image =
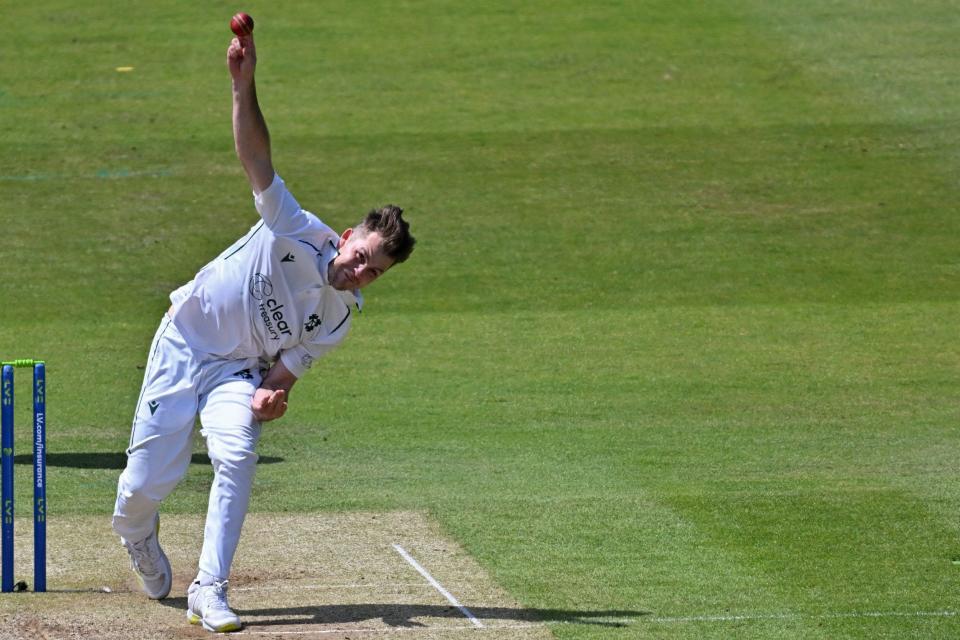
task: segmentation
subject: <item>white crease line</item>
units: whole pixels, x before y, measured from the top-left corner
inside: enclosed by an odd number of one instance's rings
[[[405,550],[398,544],[395,543],[391,546],[412,566],[438,591],[453,605],[461,611],[470,621],[476,628],[484,628],[484,626],[467,608],[462,605],[437,581]]]
[[[776,614],[741,615],[713,615],[678,617],[658,617],[640,618],[641,622],[656,623],[723,622],[768,620],[807,619],[876,618],[899,617],[954,617],[959,614],[954,611],[883,612],[877,611],[875,612],[845,612],[817,614],[794,613]]]
[[[342,628],[315,630],[291,630],[287,631],[277,630],[266,630],[262,631],[250,629],[230,633],[230,636],[259,635],[314,635],[345,634],[356,635],[367,634],[382,635],[400,633],[421,633],[429,635],[434,632],[420,627],[389,627],[385,628]],[[489,627],[483,627],[486,631],[491,632],[502,630],[516,630],[542,628],[541,624],[519,624],[515,625],[500,625]],[[476,626],[456,626],[452,627],[443,627],[442,631],[456,631],[475,630]]]
[[[296,590],[296,591],[307,590],[361,589],[366,588],[381,590],[393,588],[400,589],[415,587],[425,588],[429,586],[419,582],[413,583],[380,583],[334,584],[302,585],[287,581],[279,584],[272,584],[267,588],[271,591]],[[230,593],[250,591],[258,591],[268,587],[260,586],[238,587],[230,587]]]

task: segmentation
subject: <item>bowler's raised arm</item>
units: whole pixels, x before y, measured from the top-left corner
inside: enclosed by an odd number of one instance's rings
[[[236,152],[247,175],[254,192],[259,193],[268,188],[273,181],[274,173],[271,157],[269,133],[257,99],[255,83],[256,51],[252,34],[233,38],[227,52],[227,60],[232,82],[233,105],[232,118]]]

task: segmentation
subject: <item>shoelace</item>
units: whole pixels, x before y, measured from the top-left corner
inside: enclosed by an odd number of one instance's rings
[[[204,599],[205,609],[209,608],[214,609],[230,611],[226,598],[226,594],[228,581],[215,582],[212,586],[204,588]]]
[[[149,537],[139,542],[130,544],[130,549],[132,553],[132,560],[136,568],[141,574],[150,575],[157,573],[157,566],[159,562],[159,555],[154,554],[148,543],[152,536],[147,536]]]

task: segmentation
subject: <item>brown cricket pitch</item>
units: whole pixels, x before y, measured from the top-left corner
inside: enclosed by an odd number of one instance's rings
[[[398,630],[405,630],[403,637],[428,640],[475,638],[475,626],[401,557],[392,544],[400,544],[486,627],[485,638],[549,638],[553,636],[538,618],[512,600],[469,555],[450,539],[425,515],[412,512],[386,513],[248,514],[230,583],[229,599],[246,626],[237,636],[320,638],[395,637]],[[0,598],[0,639],[97,637],[106,640],[137,638],[213,638],[212,634],[185,622],[186,587],[195,574],[204,524],[200,516],[162,515],[160,539],[175,571],[171,596],[160,602],[146,599],[130,569],[128,557],[110,528],[109,518],[85,516],[62,517],[49,520],[48,594],[22,593]],[[18,544],[16,562],[20,575],[32,575],[30,545]],[[24,544],[32,534],[29,518],[15,524]]]

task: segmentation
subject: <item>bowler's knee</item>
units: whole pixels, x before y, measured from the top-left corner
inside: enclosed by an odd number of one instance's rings
[[[146,475],[140,474],[129,474],[125,471],[120,477],[118,485],[118,499],[127,504],[146,502],[159,502],[162,498],[160,489],[154,485]]]
[[[209,452],[210,458],[216,472],[220,473],[224,472],[229,473],[241,471],[246,472],[255,468],[259,457],[257,453],[250,449],[238,449],[229,451]]]

